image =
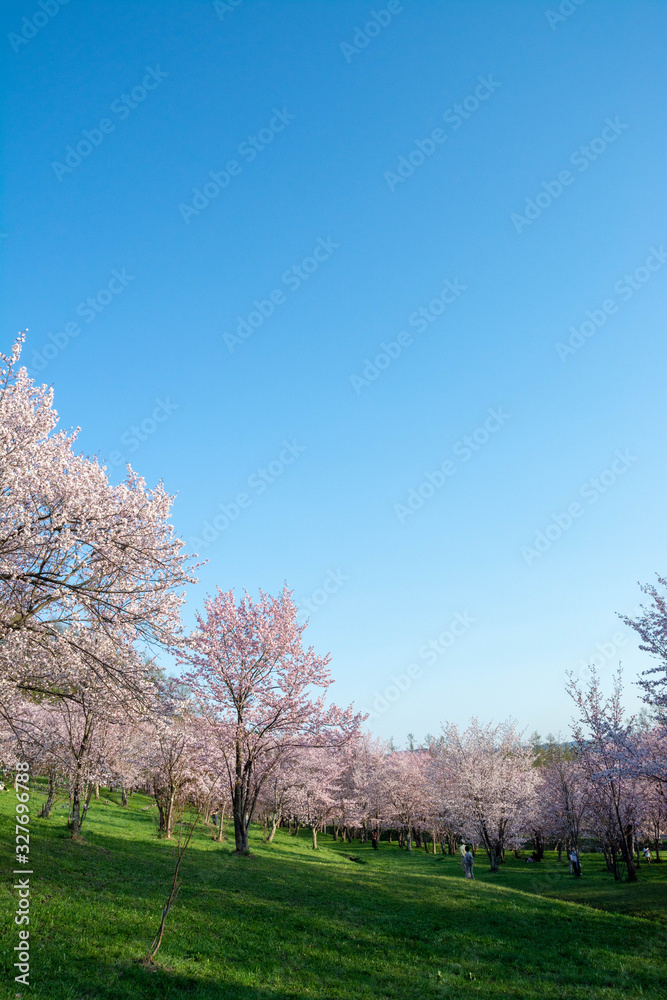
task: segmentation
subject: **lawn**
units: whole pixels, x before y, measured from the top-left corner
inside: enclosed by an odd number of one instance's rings
[[[597,855],[584,855],[584,877],[576,882],[552,854],[540,865],[512,859],[493,877],[483,854],[478,854],[475,882],[465,881],[457,858],[402,851],[383,842],[376,853],[369,845],[333,843],[331,837],[319,836],[320,851],[314,852],[305,833],[298,840],[279,830],[273,845],[262,844],[261,828],[252,829],[252,857],[235,858],[232,843],[216,844],[207,828],[196,835],[182,866],[182,890],[168,922],[154,969],[141,964],[157,926],[173,868],[173,844],[157,838],[149,799],[135,794],[124,810],[111,795],[93,804],[84,828],[85,843],[73,843],[67,836],[63,809],[58,806],[50,820],[32,820],[31,988],[14,984],[10,955],[15,942],[11,808],[15,799],[11,791],[0,795],[0,844],[7,876],[2,885],[1,929],[4,943],[1,996],[57,1000],[129,1000],[177,997],[244,1000],[319,998],[323,1000],[428,1000],[445,997],[562,1000],[609,998],[666,998],[667,864],[642,867],[638,885],[615,884]],[[33,799],[33,817],[40,803]]]

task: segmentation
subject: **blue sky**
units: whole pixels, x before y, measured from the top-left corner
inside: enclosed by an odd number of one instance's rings
[[[277,591],[286,580],[310,620],[308,635],[319,652],[331,651],[335,699],[373,712],[369,724],[377,735],[422,738],[445,721],[514,717],[530,729],[566,731],[571,714],[564,674],[596,658],[606,678],[621,658],[629,681],[648,662],[615,612],[632,613],[640,597],[637,583],[665,570],[664,319],[667,231],[664,209],[664,6],[655,2],[476,3],[395,2],[88,3],[22,0],[3,9],[4,170],[2,336],[5,351],[20,328],[29,327],[26,358],[35,376],[53,385],[64,426],[81,426],[81,449],[104,457],[117,480],[127,459],[151,483],[161,479],[177,496],[173,515],[178,532],[208,561],[189,597],[185,621],[214,587]]]

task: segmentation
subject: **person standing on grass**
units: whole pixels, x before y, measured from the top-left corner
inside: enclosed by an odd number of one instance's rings
[[[570,852],[569,856],[570,864],[570,873],[572,873],[578,878],[581,874],[581,870],[578,855],[574,848]]]
[[[378,850],[378,832],[373,829],[371,837],[372,847],[374,850]]]
[[[464,859],[464,857],[466,853],[467,848],[465,843],[462,843],[459,848],[459,849],[461,856],[461,864],[463,869],[465,870]]]
[[[645,846],[644,850],[643,848],[643,853],[647,863],[650,867],[651,861],[651,855],[650,850],[648,846]]]
[[[474,879],[473,869],[474,859],[470,846],[468,845],[463,856],[463,864],[465,877],[469,879]]]

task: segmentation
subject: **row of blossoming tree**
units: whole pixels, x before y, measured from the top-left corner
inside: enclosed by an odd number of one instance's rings
[[[292,832],[308,826],[316,849],[318,832],[329,827],[335,837],[397,836],[400,845],[452,852],[461,838],[485,848],[493,871],[498,871],[507,851],[531,844],[533,860],[540,861],[548,843],[570,852],[588,837],[603,851],[610,871],[620,878],[619,858],[635,880],[640,840],[650,841],[658,853],[667,822],[667,609],[661,591],[645,586],[650,604],[632,625],[657,662],[640,680],[650,712],[642,726],[624,717],[619,673],[612,695],[604,698],[594,671],[585,689],[569,682],[578,716],[571,741],[538,746],[525,740],[514,724],[447,726],[423,748],[400,752],[362,731],[363,716],[328,702],[329,660],[306,647],[291,592],[239,599],[221,590],[207,601],[190,636],[181,631],[180,608],[195,568],[169,522],[172,500],[160,486],[151,490],[130,468],[123,483],[113,486],[99,461],[75,453],[76,435],[58,431],[51,390],[34,384],[20,365],[20,338],[9,358],[0,356],[0,760],[8,770],[19,759],[29,762],[47,794],[41,812],[46,817],[64,792],[72,835],[77,837],[100,784],[119,787],[124,804],[134,788],[142,788],[154,798],[161,834],[171,837],[176,817],[187,805],[217,820],[213,835],[222,839],[225,815],[232,816],[236,851],[247,853],[250,821],[260,820],[269,842],[281,824]],[[177,653],[183,670],[179,679],[169,679],[155,664],[160,649]]]

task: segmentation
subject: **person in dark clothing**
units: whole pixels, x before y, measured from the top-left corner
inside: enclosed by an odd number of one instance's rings
[[[377,831],[373,830],[372,833],[371,838],[372,846],[374,850],[378,850],[378,835]]]

